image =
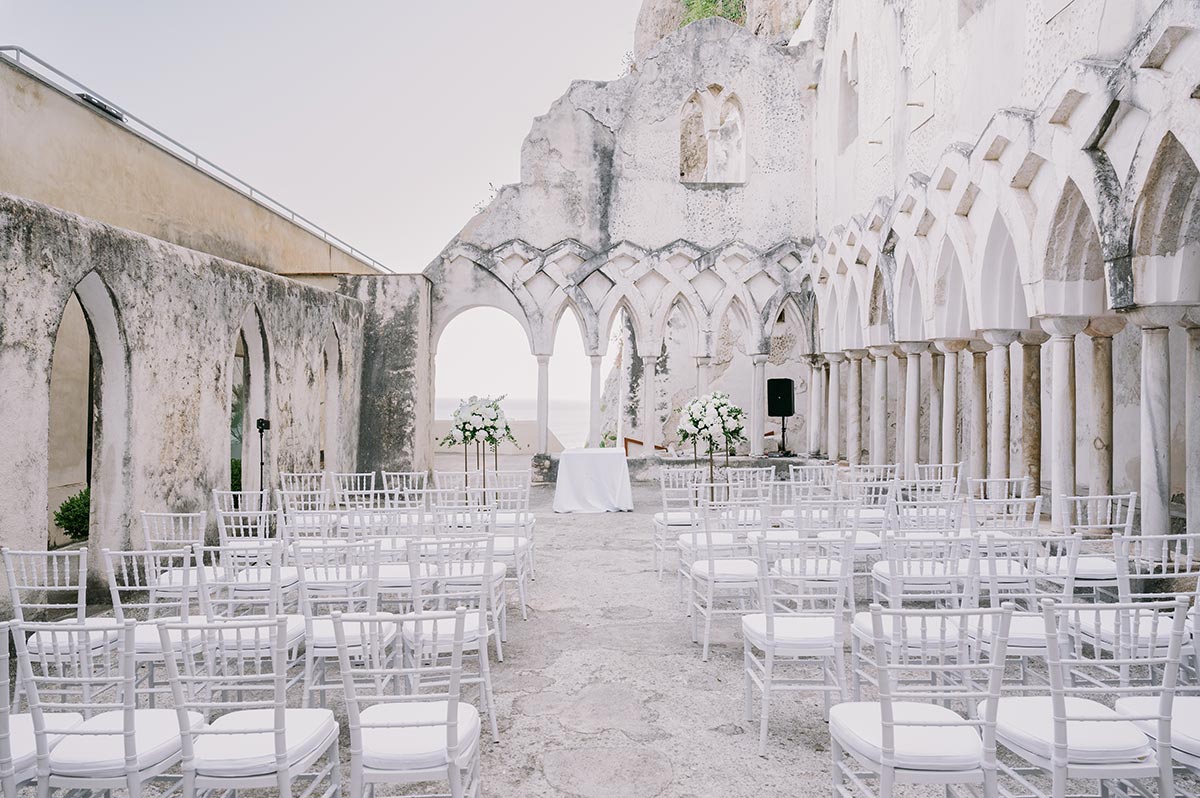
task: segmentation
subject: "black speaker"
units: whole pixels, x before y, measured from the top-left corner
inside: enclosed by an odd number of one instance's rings
[[[767,394],[768,416],[775,417],[789,417],[794,415],[794,380],[783,378],[767,379]]]

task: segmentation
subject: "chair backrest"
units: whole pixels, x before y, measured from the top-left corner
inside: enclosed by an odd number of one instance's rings
[[[512,488],[521,488],[528,492],[532,486],[532,471],[528,469],[511,469],[490,472],[486,475],[487,487]]]
[[[715,500],[708,498],[708,491],[711,487],[720,488],[723,483],[713,485],[701,484],[700,520],[698,525],[683,529],[680,535],[681,539],[686,539],[692,551],[696,552],[697,558],[709,561],[749,556],[745,539],[748,529],[755,528],[746,526],[745,520],[762,511],[758,504],[738,498],[734,487],[725,483],[726,493]],[[757,528],[761,531],[764,527],[760,523]]]
[[[838,481],[876,483],[893,481],[897,478],[899,466],[895,464],[851,464],[844,475],[845,479]]]
[[[281,513],[328,511],[331,507],[331,500],[328,490],[290,490],[282,489],[276,491],[276,503]]]
[[[346,489],[340,492],[338,504],[340,508],[362,510],[383,509],[389,506],[390,495],[387,491],[371,489]]]
[[[851,531],[846,531],[841,538],[835,540],[808,538],[785,540],[760,539],[757,548],[757,558],[759,563],[758,606],[765,616],[767,635],[773,638],[775,616],[833,617],[835,627],[835,640],[839,646],[844,637],[845,602],[853,575],[853,540]]]
[[[18,621],[29,621],[69,614],[81,622],[86,615],[87,549],[83,547],[77,549],[48,551],[21,551],[6,548],[2,549],[14,617]]]
[[[352,749],[362,751],[363,733],[419,735],[421,729],[443,733],[448,762],[458,762],[460,740],[459,727],[459,705],[466,609],[460,607],[453,611],[403,615],[381,614],[334,614],[333,623],[346,705],[347,722]],[[415,655],[404,660],[390,655],[385,641],[400,628],[411,641]],[[378,713],[364,722],[364,710],[380,705],[394,706],[398,711]]]
[[[900,498],[912,500],[924,499],[929,500],[946,500],[958,498],[960,485],[957,478],[939,479],[934,478],[928,479],[913,478],[915,479],[901,479],[896,481],[896,495]]]
[[[978,500],[986,499],[997,500],[1024,498],[1030,497],[1032,493],[1032,484],[1029,476],[1012,478],[967,478],[968,498]]]
[[[477,614],[479,630],[488,629],[486,615],[491,595],[494,536],[475,533],[440,537],[436,539],[412,541],[407,549],[411,586],[411,599],[413,611],[418,617],[428,612],[444,612],[462,607]]]
[[[1128,536],[1132,534],[1136,511],[1137,493],[1089,496],[1070,496],[1062,498],[1064,515],[1064,532],[1079,533],[1085,540],[1098,538],[1106,539],[1118,533]],[[1153,534],[1162,534],[1157,530],[1145,530]]]
[[[677,515],[681,513],[688,514],[694,522],[698,519],[699,513],[698,505],[699,499],[697,486],[703,481],[703,470],[692,467],[664,467],[660,469],[659,478],[663,512]]]
[[[469,488],[480,486],[482,480],[481,473],[476,470],[462,472],[454,471],[434,471],[433,475],[435,488],[444,491],[464,491]]]
[[[960,484],[962,463],[915,463],[914,474],[915,480],[919,482],[953,482],[956,486]]]
[[[1006,602],[1011,603],[1018,613],[1040,613],[1042,600],[1050,599],[1068,602],[1073,601],[1076,570],[1082,541],[1078,535],[1037,534],[1013,535],[1002,532],[984,532],[974,538],[971,556],[977,559],[979,603],[996,607]],[[1046,573],[1058,575],[1053,581],[1043,578]]]
[[[528,512],[530,503],[531,494],[529,485],[490,486],[480,490],[479,503],[489,505],[497,511],[510,513],[515,512]]]
[[[217,515],[219,538],[220,544],[224,546],[253,543],[271,538],[271,521],[276,518],[276,512],[269,509],[245,510],[219,511]]]
[[[280,483],[282,491],[293,492],[322,492],[329,496],[329,481],[325,471],[319,472],[279,472]]]
[[[877,597],[886,600],[891,609],[915,603],[934,603],[940,607],[957,608],[969,603],[978,593],[979,560],[971,557],[972,538],[917,528],[911,529],[902,527],[887,531],[882,535],[883,553],[888,565],[888,578],[885,587],[877,587]]]
[[[402,471],[392,472],[381,472],[387,507],[403,508],[424,509],[427,505],[426,493],[429,487],[428,473],[424,472],[410,472]]]
[[[218,547],[197,547],[194,552],[197,563],[210,562],[211,568],[197,567],[197,587],[203,617],[210,621],[248,617],[274,618],[283,611],[280,570],[283,559],[280,542],[263,542],[260,548],[244,547],[231,550]]]
[[[1036,496],[1027,498],[1013,497],[981,498],[971,494],[967,501],[968,525],[971,530],[977,533],[1002,532],[1012,535],[1037,535],[1040,528],[1042,497]]]
[[[936,532],[956,536],[961,528],[961,519],[962,503],[956,499],[929,498],[919,499],[897,499],[890,504],[888,510],[888,527],[895,532]]]
[[[995,723],[1003,681],[1012,607],[946,610],[902,608],[885,609],[876,603],[870,607],[872,633],[882,727],[882,762],[895,762],[896,738],[902,735],[919,735],[928,728],[974,728],[983,740],[983,769],[995,769]],[[929,714],[900,710],[903,703],[935,704],[953,711],[956,718],[947,713]]]
[[[855,532],[860,529],[858,514],[860,505],[854,501],[822,496],[823,497],[800,497],[794,502],[791,523],[800,538],[816,538],[822,533],[837,531]]]
[[[379,542],[360,542],[338,541],[319,544],[299,543],[293,547],[293,557],[298,571],[300,587],[300,608],[305,618],[308,636],[312,640],[312,624],[318,617],[331,615],[334,611],[349,613],[373,613],[377,611],[379,592]]]
[[[48,734],[43,713],[76,712],[88,717],[105,712],[119,711],[122,718],[119,728],[109,732],[133,735],[137,694],[135,683],[138,672],[135,656],[135,621],[89,619],[88,621],[45,623],[18,622],[13,637],[18,657],[21,683],[26,695],[39,751],[47,753],[52,746],[49,738],[54,735],[81,734],[79,729],[62,730],[55,728]]]
[[[879,480],[856,479],[841,481],[837,484],[838,498],[855,501],[864,507],[886,508],[895,495],[896,482],[894,478]]]
[[[206,511],[189,513],[149,512],[144,511],[140,512],[145,547],[149,549],[164,548],[174,548],[204,543],[208,515]]]
[[[836,493],[838,481],[838,466],[834,464],[816,464],[814,465],[789,465],[789,479],[793,482],[807,484],[813,486],[815,492],[823,492],[831,495]]]
[[[438,535],[488,534],[493,530],[494,516],[492,507],[482,503],[482,491],[476,493],[473,489],[465,494],[455,494],[462,503],[446,503],[440,500],[435,503],[432,512],[434,533]]]
[[[280,539],[287,545],[306,540],[345,539],[352,537],[351,525],[347,520],[347,515],[342,512],[329,510],[297,510],[290,513],[279,512],[277,524]]]
[[[1185,595],[1190,599],[1195,600],[1200,571],[1200,531],[1186,533],[1125,535],[1118,533],[1113,536],[1118,576],[1118,595],[1121,602],[1160,600],[1167,594]]]
[[[131,618],[144,622],[170,617],[188,619],[193,604],[198,598],[193,546],[174,549],[159,549],[136,551],[122,551],[102,550],[115,619],[119,622]]]
[[[433,526],[433,518],[431,513],[421,508],[390,507],[381,509],[348,511],[344,518],[343,531],[353,539],[364,542],[378,540],[408,539],[431,533]]]
[[[270,510],[269,494],[265,490],[257,491],[230,491],[213,489],[214,504],[218,518],[223,514],[237,512],[257,512]]]
[[[211,723],[220,717],[233,712],[253,712],[242,717],[255,719],[255,724],[238,724],[238,734],[272,735],[274,763],[288,762],[288,746],[286,729],[288,648],[286,618],[246,617],[214,621],[166,622],[159,624],[160,641],[165,651],[171,652],[165,659],[165,669],[172,692],[180,729],[190,730],[182,734],[182,759],[180,767],[185,773],[191,769],[197,742],[205,738],[228,739],[229,732]],[[199,645],[173,649],[170,642],[173,635],[178,639],[199,639]],[[188,713],[198,713],[207,723],[192,723]]]
[[[726,478],[729,483],[739,487],[741,492],[759,491],[765,497],[768,483],[774,480],[776,475],[774,467],[731,467],[724,470]]]

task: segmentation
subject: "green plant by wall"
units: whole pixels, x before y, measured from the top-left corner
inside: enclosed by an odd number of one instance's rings
[[[681,25],[686,25],[693,22],[711,17],[721,17],[737,24],[745,24],[746,0],[682,0],[685,10]]]
[[[54,521],[56,525],[63,529],[71,540],[78,541],[87,539],[89,531],[90,497],[90,491],[87,487],[65,500],[54,514]]]
[[[242,491],[242,461],[239,459],[231,459],[231,471],[230,490],[235,491]]]

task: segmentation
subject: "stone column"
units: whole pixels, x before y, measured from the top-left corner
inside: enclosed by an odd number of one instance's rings
[[[984,478],[987,474],[987,381],[986,354],[991,349],[990,345],[981,340],[972,340],[968,345],[973,357],[971,388],[971,402],[969,424],[969,448],[967,462],[968,475],[973,478]]]
[[[642,356],[643,366],[643,383],[644,387],[642,401],[642,432],[646,456],[653,456],[661,434],[661,425],[658,420],[656,409],[658,397],[658,388],[656,374],[656,369],[658,357],[654,355]]]
[[[988,478],[1002,479],[1009,477],[1010,423],[1010,395],[1011,375],[1010,346],[1019,336],[1019,330],[986,330],[982,332],[984,340],[992,346],[987,356],[991,382],[991,398],[988,453]]]
[[[751,456],[762,456],[764,451],[764,440],[766,407],[765,396],[765,367],[768,358],[768,354],[755,354],[751,356],[753,367],[753,378],[749,434],[750,440],[749,450]]]
[[[1146,534],[1165,534],[1170,532],[1171,440],[1171,381],[1168,342],[1170,326],[1178,323],[1183,318],[1184,308],[1148,306],[1139,308],[1127,314],[1128,320],[1142,328],[1141,360],[1140,443],[1140,485],[1141,529]]]
[[[1016,476],[1030,476],[1032,495],[1041,495],[1042,429],[1041,365],[1042,346],[1050,337],[1042,331],[1022,331],[1019,338],[1022,348],[1021,410],[1017,415],[1019,445],[1018,462],[1014,470]]]
[[[548,453],[549,443],[549,355],[536,355],[538,370],[537,397],[537,453],[542,454]]]
[[[908,359],[901,347],[897,345],[895,354],[898,370],[897,390],[895,418],[895,435],[894,458],[895,463],[901,465],[907,462],[905,450],[905,438],[907,399],[907,381]]]
[[[866,349],[847,350],[846,355],[848,359],[847,418],[847,459],[850,464],[855,465],[862,462],[862,362],[867,353]]]
[[[928,425],[929,430],[928,443],[928,463],[939,463],[941,454],[941,432],[942,426],[941,419],[944,411],[943,398],[943,356],[936,348],[931,346],[927,355],[929,359],[929,402]]]
[[[1191,533],[1200,533],[1200,310],[1192,310],[1182,322],[1187,328],[1185,404],[1185,478],[1186,532]]]
[[[943,375],[941,432],[940,436],[941,444],[940,458],[942,463],[958,463],[958,400],[959,352],[966,348],[969,342],[964,339],[948,339],[936,342],[935,346],[943,355]]]
[[[904,342],[900,344],[907,357],[905,400],[904,439],[904,470],[910,479],[915,476],[915,466],[919,459],[920,404],[921,390],[921,353],[928,349],[928,342]]]
[[[811,371],[811,377],[809,387],[809,404],[807,438],[808,436],[808,453],[813,456],[820,453],[821,407],[823,400],[822,371],[820,355],[811,355],[809,359]]]
[[[697,377],[696,396],[704,395],[708,389],[709,366],[712,358],[706,356],[696,356],[697,368]]]
[[[1091,413],[1094,435],[1090,449],[1088,482],[1090,495],[1110,495],[1113,491],[1113,378],[1112,337],[1125,326],[1125,318],[1111,317],[1092,318],[1084,332],[1092,338],[1092,364]]]
[[[1049,317],[1042,320],[1043,327],[1051,334],[1052,381],[1051,396],[1052,460],[1051,489],[1051,514],[1053,531],[1061,532],[1064,524],[1063,498],[1076,493],[1075,430],[1076,426],[1074,344],[1075,336],[1087,326],[1087,318],[1073,317]]]
[[[601,369],[603,357],[594,355],[590,357],[591,370],[590,374],[589,417],[589,424],[588,447],[599,447],[601,443],[602,427],[601,399],[602,393],[602,378]]]
[[[873,346],[869,349],[872,359],[872,388],[870,396],[870,463],[875,464],[885,464],[887,460],[887,415],[888,377],[887,373],[888,359],[894,351],[894,346]]]
[[[828,403],[827,430],[827,456],[832,461],[839,460],[841,452],[841,438],[840,434],[841,416],[840,383],[841,364],[846,358],[844,354],[840,352],[825,353],[829,366]]]

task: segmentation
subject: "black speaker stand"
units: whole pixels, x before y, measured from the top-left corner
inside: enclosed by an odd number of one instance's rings
[[[786,441],[786,416],[780,416],[781,426],[781,437],[779,451],[779,456],[786,457],[794,456],[787,448]]]

